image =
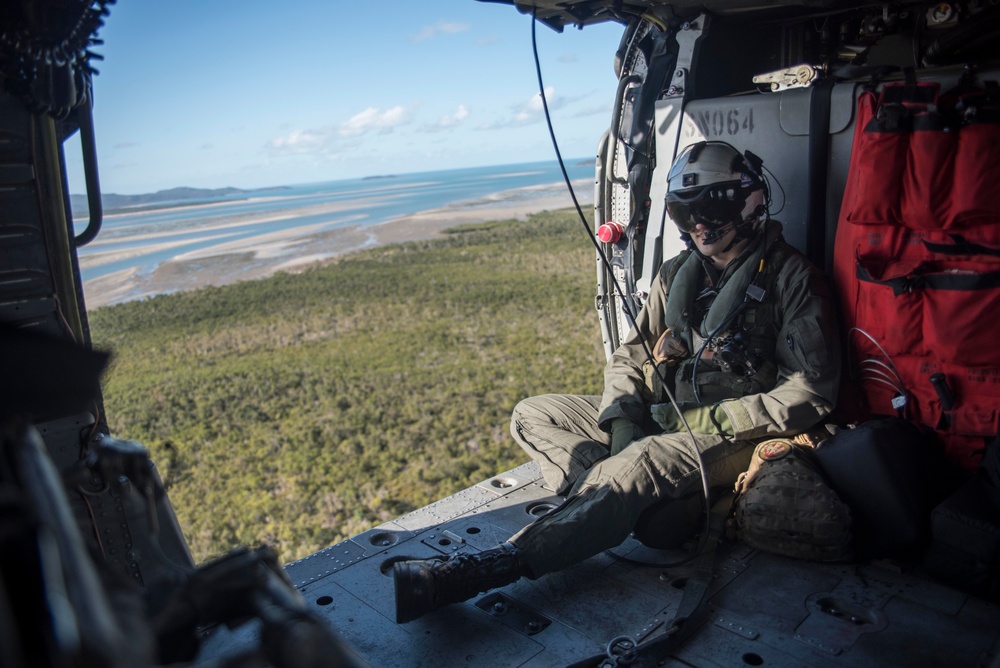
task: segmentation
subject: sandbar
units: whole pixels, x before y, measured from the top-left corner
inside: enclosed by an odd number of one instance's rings
[[[88,309],[164,294],[268,277],[279,271],[293,273],[319,264],[328,263],[358,250],[389,244],[433,239],[450,227],[494,220],[514,219],[525,220],[529,214],[573,207],[573,201],[563,183],[507,190],[490,195],[400,217],[374,225],[349,224],[330,229],[321,229],[339,220],[332,216],[330,221],[298,226],[236,242],[224,243],[194,252],[180,254],[161,263],[151,273],[127,269],[86,281],[84,289]],[[572,182],[577,200],[586,211],[593,206],[593,180],[584,179]],[[95,257],[90,262],[98,264],[117,253],[109,250],[104,258]],[[332,206],[324,213],[333,213],[349,207]],[[146,233],[141,238],[151,242],[158,235]],[[217,231],[218,227],[208,226],[203,231]],[[227,221],[226,225],[236,225],[239,221]]]

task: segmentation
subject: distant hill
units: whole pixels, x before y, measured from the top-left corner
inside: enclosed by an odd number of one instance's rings
[[[212,201],[235,196],[247,195],[264,191],[284,190],[288,187],[276,187],[247,190],[231,187],[208,189],[185,187],[178,187],[147,194],[125,195],[110,193],[102,193],[102,204],[106,213],[122,209],[140,209],[157,208]],[[71,196],[71,208],[74,213],[86,214],[88,208],[86,195],[75,194]]]

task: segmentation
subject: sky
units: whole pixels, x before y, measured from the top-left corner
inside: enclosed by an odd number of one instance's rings
[[[184,186],[203,188],[235,187],[247,189],[392,174],[549,160],[555,157],[542,113],[531,43],[531,18],[510,5],[464,0],[351,2],[324,0],[118,0],[98,35],[105,43],[92,49],[105,58],[94,62],[94,117],[101,185],[104,193],[137,194]],[[541,68],[557,140],[564,159],[592,157],[610,120],[616,83],[613,61],[624,27],[610,21],[581,30],[569,25],[561,34],[540,23],[536,28]],[[71,193],[85,192],[77,137],[65,146]]]

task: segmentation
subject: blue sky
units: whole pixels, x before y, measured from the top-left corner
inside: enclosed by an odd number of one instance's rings
[[[309,0],[260,1],[184,0],[119,0],[99,34],[106,44],[93,49],[105,57],[95,78],[95,123],[102,188],[107,193],[136,194],[180,186],[252,188],[399,173],[545,160],[554,158],[540,106],[531,46],[531,19],[511,6],[466,0],[352,2]],[[620,24],[608,23],[558,33],[541,24],[537,25],[538,49],[557,138],[564,158],[593,156],[600,136],[609,123],[616,82],[612,60],[624,28]],[[77,143],[66,146],[71,192],[84,192]]]

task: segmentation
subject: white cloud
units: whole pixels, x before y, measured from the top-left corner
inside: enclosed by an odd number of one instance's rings
[[[503,119],[479,125],[476,129],[481,130],[491,130],[525,126],[544,121],[544,109],[541,94],[536,94],[522,104],[511,107],[510,115]],[[569,98],[560,96],[552,86],[546,86],[545,91],[545,98],[550,112],[566,108],[580,100],[584,96],[576,96]],[[593,107],[583,112],[579,112],[573,116],[590,115],[597,112]],[[600,113],[607,113],[606,108]]]
[[[523,125],[533,123],[542,119],[544,112],[544,107],[541,94],[536,94],[519,108],[515,108],[512,120],[513,124]],[[563,106],[563,102],[556,93],[555,88],[551,86],[547,86],[544,90],[545,96],[545,101],[551,111]]]
[[[435,123],[423,126],[421,129],[428,132],[432,132],[455,128],[459,126],[469,117],[470,113],[465,104],[459,104],[457,110],[452,114],[447,114],[440,117]]]
[[[372,133],[381,134],[391,133],[394,129],[412,122],[413,109],[399,105],[388,109],[370,107],[339,124],[306,130],[296,129],[268,141],[265,147],[267,154],[273,157],[313,155],[317,156],[334,157],[358,145],[362,136]]]
[[[560,56],[557,60],[563,63],[574,63],[578,61],[576,54],[571,52],[567,52]]]
[[[267,145],[268,152],[274,155],[301,155],[324,152],[328,148],[334,132],[331,127],[318,130],[296,130],[285,136],[270,140]]]
[[[468,24],[453,22],[440,21],[433,25],[425,26],[415,35],[410,38],[415,42],[421,41],[435,37],[441,34],[455,34],[468,31],[470,27]]]
[[[412,109],[398,105],[384,111],[374,107],[370,107],[359,113],[340,125],[338,131],[343,136],[358,136],[373,131],[377,131],[383,134],[391,132],[394,128],[410,123],[412,116]]]

